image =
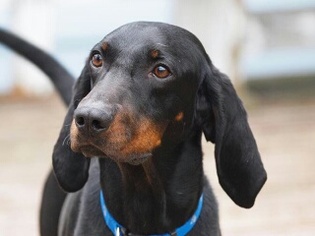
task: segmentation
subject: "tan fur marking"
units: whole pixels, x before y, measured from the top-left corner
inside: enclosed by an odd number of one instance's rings
[[[151,53],[151,57],[154,59],[158,58],[159,54],[160,54],[159,50],[152,50]]]
[[[77,140],[78,136],[78,130],[75,124],[75,123],[74,119],[73,119],[70,130],[70,135],[71,145],[71,149],[74,151],[79,151],[78,146]]]
[[[175,121],[179,122],[183,120],[184,116],[184,114],[185,113],[181,112],[177,114],[175,118]]]
[[[100,139],[104,139],[114,147],[114,145],[118,155],[125,156],[150,152],[155,148],[161,145],[161,139],[163,135],[166,125],[157,125],[152,121],[146,118],[137,119],[130,117],[130,114],[126,113],[118,113],[113,122],[109,128],[105,133],[101,135]],[[106,152],[106,150],[103,151]]]
[[[108,47],[108,43],[107,42],[103,42],[105,43],[102,43],[101,48],[104,50],[102,51],[106,51]]]
[[[150,152],[161,144],[161,139],[163,135],[165,128],[166,127],[155,125],[152,121],[148,120],[144,120],[139,122],[139,126],[134,136],[130,142],[121,150],[122,154],[127,155],[135,153],[145,153]]]
[[[127,142],[128,141],[126,135],[126,126],[129,124],[126,124],[126,118],[128,121],[129,117],[126,115],[128,114],[120,113],[116,115],[115,118],[107,131],[107,132],[100,136],[102,137],[99,137],[105,140],[109,140],[110,143],[114,143],[118,144]]]
[[[89,150],[90,156],[93,150],[93,146],[97,151],[102,151],[103,153],[115,158],[122,160],[131,156],[132,156],[150,153],[157,147],[161,145],[161,140],[167,125],[165,124],[156,124],[151,120],[145,117],[139,118],[135,118],[127,112],[120,112],[115,117],[108,130],[96,136],[84,136],[78,130],[74,121],[72,122],[70,135],[71,137],[71,149],[76,152],[79,152],[83,150]],[[91,150],[88,149],[89,146]]]

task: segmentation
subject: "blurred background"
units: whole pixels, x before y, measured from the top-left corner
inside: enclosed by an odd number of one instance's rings
[[[89,0],[0,0],[0,27],[10,30],[52,54],[77,78],[80,72],[90,49],[108,33],[126,23],[140,20],[165,22],[183,27],[194,33],[201,40],[214,64],[223,72],[228,74],[242,99],[249,114],[249,120],[258,144],[265,167],[268,173],[268,180],[258,197],[255,206],[251,209],[242,209],[235,205],[222,190],[218,183],[213,155],[213,145],[204,143],[206,173],[209,177],[220,205],[220,218],[223,235],[314,235],[315,231],[315,37],[315,0],[194,0]],[[51,153],[65,114],[66,109],[56,94],[48,78],[34,66],[0,44],[0,235],[38,235],[38,213],[42,186],[51,167]]]

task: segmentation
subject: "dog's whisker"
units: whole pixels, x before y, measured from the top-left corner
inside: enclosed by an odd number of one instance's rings
[[[70,145],[70,134],[68,134],[63,141],[62,146],[65,146],[65,144]]]
[[[72,145],[71,144],[71,138],[69,136],[67,143],[68,146]]]

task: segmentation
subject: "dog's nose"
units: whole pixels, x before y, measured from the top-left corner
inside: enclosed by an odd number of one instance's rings
[[[102,109],[91,107],[78,107],[74,115],[75,123],[80,132],[85,133],[98,133],[107,130],[114,117],[113,111],[110,109]]]

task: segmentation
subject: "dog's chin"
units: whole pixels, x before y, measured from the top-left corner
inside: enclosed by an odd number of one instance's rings
[[[138,155],[128,157],[125,162],[131,165],[140,165],[144,163],[148,159],[152,156],[152,153],[146,153],[144,154],[136,154]]]
[[[105,153],[99,149],[93,146],[84,146],[79,148],[79,152],[81,152],[84,156],[88,158],[97,157],[107,157]]]
[[[119,154],[119,151],[115,152],[112,151],[108,152],[108,153],[94,146],[87,145],[80,148],[80,151],[85,157],[90,158],[94,157],[103,158],[109,158],[115,161],[116,162],[123,163],[127,163],[131,165],[139,165],[143,164],[146,160],[152,156],[152,153],[133,153],[126,156],[122,155]]]

